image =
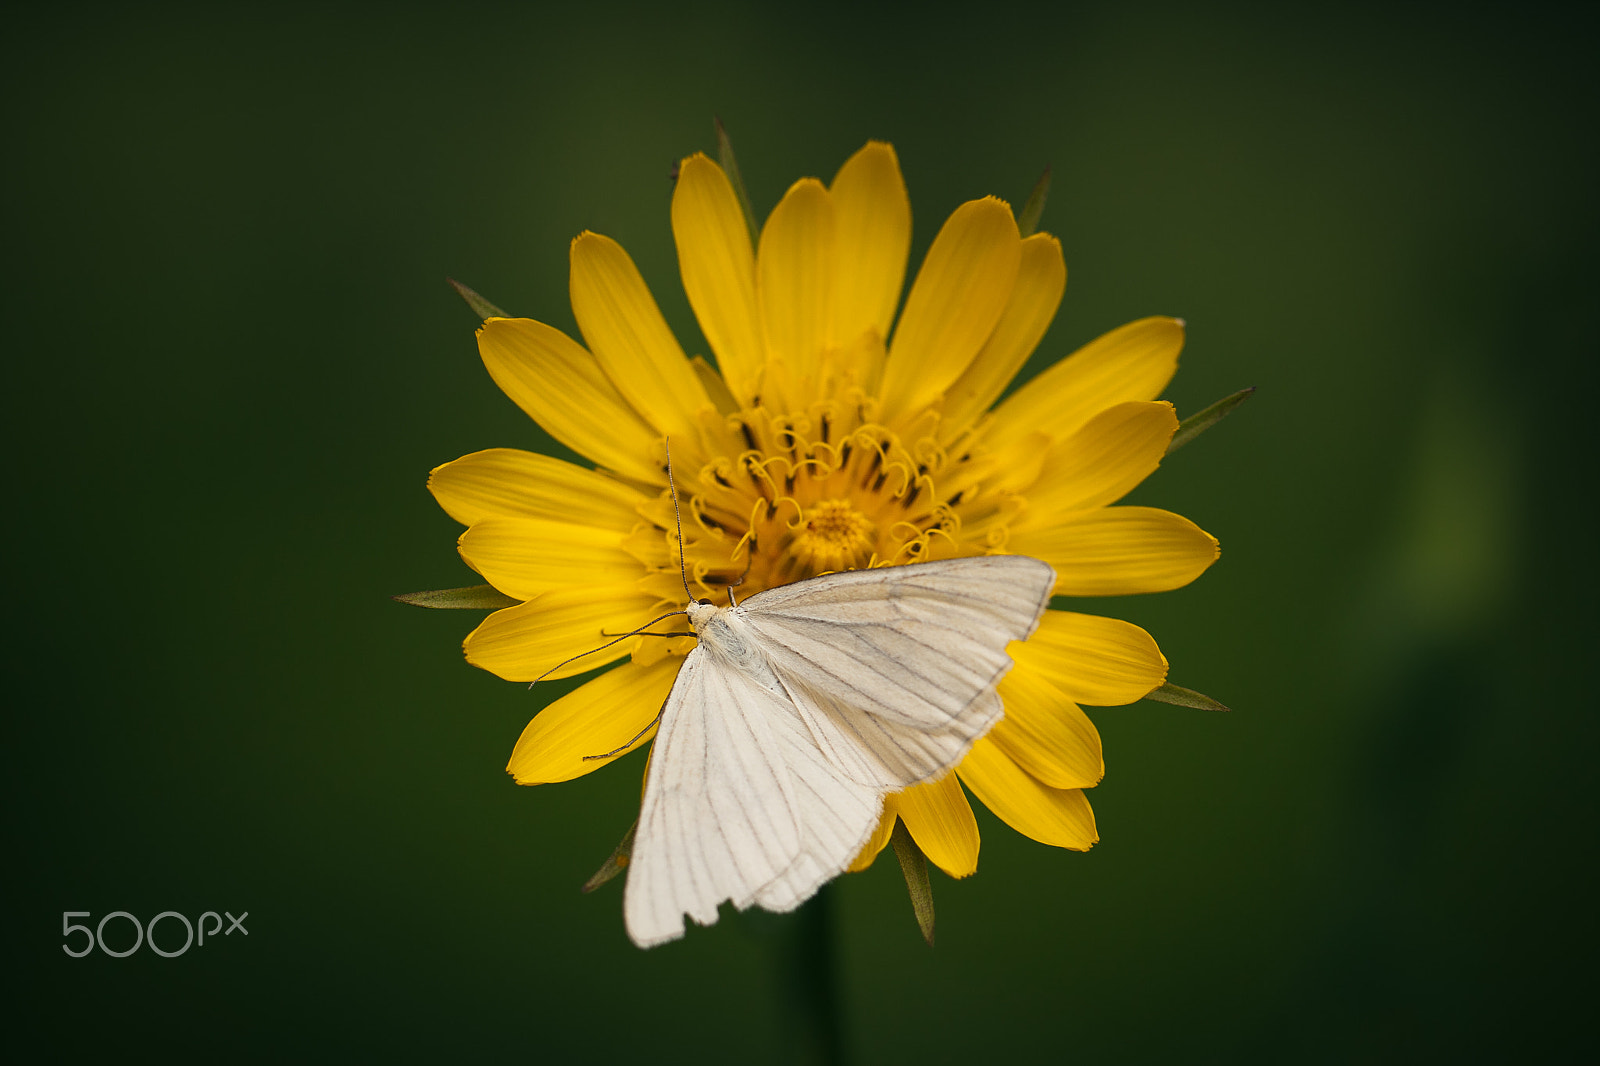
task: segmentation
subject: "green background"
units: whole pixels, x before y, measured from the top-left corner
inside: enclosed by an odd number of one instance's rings
[[[448,520],[422,487],[430,467],[486,446],[549,446],[484,373],[452,275],[509,309],[568,329],[566,245],[584,227],[617,237],[633,255],[688,349],[706,350],[678,281],[668,219],[671,162],[712,142],[712,113],[727,121],[759,213],[799,175],[829,176],[868,137],[896,144],[914,205],[913,267],[949,210],[985,193],[1020,201],[1047,162],[1056,180],[1043,225],[1065,243],[1068,294],[1028,373],[1125,321],[1156,313],[1186,317],[1191,338],[1169,396],[1183,415],[1248,384],[1253,401],[1165,465],[1133,498],[1187,514],[1222,540],[1222,561],[1189,589],[1086,607],[1147,626],[1183,683],[1231,703],[1229,716],[1147,703],[1098,711],[1109,774],[1092,794],[1103,843],[1086,855],[1035,845],[979,810],[983,861],[968,881],[935,876],[940,944],[922,945],[892,859],[832,889],[843,1041],[853,1061],[1395,1061],[1556,1056],[1584,1035],[1594,937],[1594,470],[1596,185],[1592,33],[1573,8],[1140,6],[928,8],[894,17],[830,7],[686,4],[647,8],[86,8],[11,16],[3,51],[8,615],[5,787],[9,1049],[67,1057],[158,1050],[180,1057],[763,1061],[791,1050],[779,988],[784,920],[744,916],[643,954],[624,937],[618,882],[591,897],[576,892],[633,818],[643,757],[567,785],[516,789],[501,770],[521,727],[548,697],[465,666],[458,645],[476,616],[400,607],[389,594],[470,583]],[[249,911],[247,929],[179,957],[66,958],[57,922],[61,911]]]

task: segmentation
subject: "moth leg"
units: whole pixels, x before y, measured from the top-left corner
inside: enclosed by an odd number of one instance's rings
[[[753,562],[755,546],[755,539],[753,535],[747,533],[748,543],[746,552],[747,558],[746,566],[738,579],[726,585],[725,587],[731,606],[739,606],[734,596],[733,589],[740,586],[744,583],[750,572]]]
[[[591,761],[609,758],[628,750],[660,722],[667,702],[664,701],[656,716],[637,734],[625,744],[611,751],[602,754],[583,757],[583,761]]]

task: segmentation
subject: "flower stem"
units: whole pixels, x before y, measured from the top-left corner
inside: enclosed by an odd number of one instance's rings
[[[834,912],[833,885],[824,885],[817,895],[799,908],[790,921],[784,922],[777,943],[776,961],[784,1050],[782,1061],[822,1066],[836,1066],[844,1061],[836,982],[837,962],[834,951]]]

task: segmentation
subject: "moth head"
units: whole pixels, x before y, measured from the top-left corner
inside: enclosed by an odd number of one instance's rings
[[[698,632],[702,626],[722,610],[708,600],[700,599],[690,603],[687,608],[687,613],[691,626]]]

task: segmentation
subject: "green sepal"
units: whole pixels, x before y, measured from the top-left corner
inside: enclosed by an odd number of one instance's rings
[[[759,245],[759,228],[756,222],[751,202],[739,170],[729,136],[720,118],[714,116],[717,141],[719,162],[735,193],[751,236],[753,247]]]
[[[890,838],[899,861],[919,928],[928,945],[932,947],[935,941],[935,918],[933,898],[926,857],[901,820],[897,819]]]
[[[508,318],[512,316],[492,303],[470,288],[452,279],[446,279],[449,283],[479,317],[485,320],[492,318]]]
[[[1048,165],[1030,193],[1017,219],[1019,235],[1025,238],[1036,232],[1040,223],[1051,183],[1052,171]]]
[[[1196,709],[1225,712],[1231,710],[1227,706],[1199,692],[1167,683],[1147,694],[1145,698],[1164,703]]]
[[[396,601],[422,607],[438,609],[470,609],[493,610],[517,605],[523,601],[505,595],[488,584],[444,590],[423,591],[393,596]]]
[[[638,824],[637,818],[614,851],[598,871],[587,880],[580,890],[586,894],[592,892],[616,877],[630,862]]]
[[[1257,390],[1254,385],[1224,398],[1182,421],[1170,441],[1165,454],[1171,454],[1220,421],[1251,396]]]

